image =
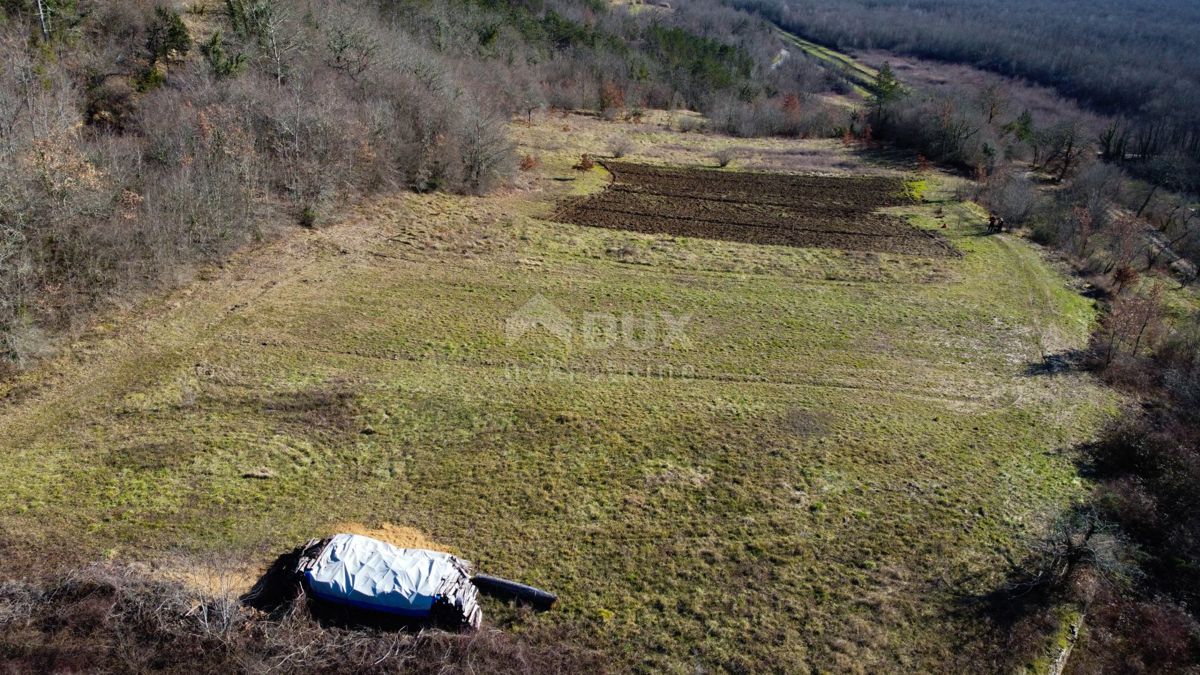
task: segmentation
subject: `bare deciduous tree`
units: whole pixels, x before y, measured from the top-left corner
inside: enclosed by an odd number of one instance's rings
[[[495,182],[513,164],[515,147],[508,138],[504,126],[504,119],[495,114],[484,111],[475,106],[468,106],[463,118],[462,158],[465,188],[472,193],[481,193],[493,186]]]

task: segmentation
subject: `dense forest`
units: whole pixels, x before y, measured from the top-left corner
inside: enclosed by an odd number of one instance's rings
[[[1195,48],[1195,27],[1200,24],[1200,7],[1194,3],[1105,0],[1069,0],[1050,5],[1032,0],[924,0],[920,2],[858,0],[729,0],[733,6],[758,12],[784,28],[815,41],[841,48],[880,49],[926,58],[966,64],[1045,85],[1118,119],[1103,151],[1138,174],[1175,189],[1200,190],[1200,53]]]

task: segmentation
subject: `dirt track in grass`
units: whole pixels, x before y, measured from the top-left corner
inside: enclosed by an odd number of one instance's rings
[[[672,168],[611,161],[604,166],[613,174],[613,183],[601,193],[568,201],[556,212],[555,219],[561,222],[637,232],[806,248],[832,248],[940,257],[957,255],[956,251],[942,236],[910,226],[902,218],[879,210],[913,203],[905,179],[887,176],[817,176],[719,171],[694,168]]]

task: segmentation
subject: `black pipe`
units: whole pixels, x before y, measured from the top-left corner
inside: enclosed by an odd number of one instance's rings
[[[552,593],[530,586],[502,578],[486,575],[474,575],[471,580],[480,592],[489,596],[504,600],[514,600],[528,605],[537,611],[548,611],[557,600],[557,596]]]

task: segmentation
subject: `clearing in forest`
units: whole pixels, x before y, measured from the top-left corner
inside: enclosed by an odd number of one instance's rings
[[[545,115],[512,127],[520,150],[541,162],[490,196],[404,195],[346,206],[341,221],[244,252],[181,290],[105,318],[55,357],[0,388],[0,545],[12,576],[35,575],[49,562],[144,561],[172,570],[230,566],[239,580],[309,538],[360,527],[438,543],[487,570],[559,593],[555,611],[525,617],[489,600],[486,621],[541,640],[557,636],[601,650],[622,671],[691,671],[887,672],[967,669],[973,649],[994,643],[962,609],[964,595],[993,589],[1011,559],[1021,560],[1049,517],[1087,492],[1071,452],[1111,416],[1115,397],[1082,372],[1029,376],[1029,363],[1085,345],[1096,311],[1032,245],[1007,235],[983,236],[986,214],[956,197],[959,179],[930,173],[922,199],[887,211],[952,243],[960,256],[777,246],[563,224],[550,217],[565,199],[605,191],[609,171],[572,172],[571,166],[616,131],[630,136],[638,161],[693,166],[736,143],[740,166],[799,172],[834,166],[862,175],[884,173],[834,141],[745,139],[669,131],[669,113],[651,113],[639,124]],[[893,198],[848,181],[870,213]],[[707,187],[736,195],[734,174]],[[835,211],[837,191],[808,191]]]

